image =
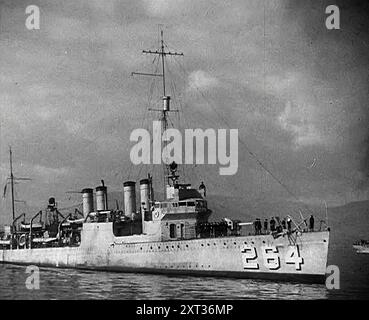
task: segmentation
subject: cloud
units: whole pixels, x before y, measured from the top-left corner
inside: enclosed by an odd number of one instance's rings
[[[188,0],[143,0],[143,3],[146,10],[149,15],[156,16],[160,16],[171,15],[171,14],[180,12],[184,7],[184,5],[188,4]]]
[[[312,121],[312,117],[313,111],[311,106],[302,106],[293,105],[289,100],[286,104],[285,108],[278,118],[278,120],[282,128],[292,133],[294,137],[295,146],[298,147],[317,145],[324,143],[324,138],[320,135],[319,131]]]
[[[267,89],[277,95],[283,96],[287,94],[296,89],[296,86],[301,86],[302,85],[301,81],[303,81],[303,76],[297,72],[293,72],[289,71],[290,72],[283,72],[265,76],[265,84]]]
[[[91,185],[102,177],[118,187],[122,181],[113,172],[125,173],[129,159],[127,152],[130,129],[141,125],[148,97],[160,97],[159,79],[129,77],[131,71],[154,71],[153,57],[139,54],[142,49],[154,49],[157,45],[157,23],[164,24],[165,39],[170,50],[184,52],[180,62],[185,72],[168,57],[168,94],[172,94],[169,79],[173,80],[187,110],[181,115],[198,127],[225,127],[218,113],[234,128],[239,128],[240,136],[287,184],[302,186],[297,195],[309,197],[346,192],[351,187],[347,179],[340,174],[345,171],[351,180],[357,179],[354,172],[360,170],[357,158],[368,164],[368,143],[361,142],[368,130],[366,113],[368,97],[368,68],[366,39],[368,18],[346,20],[345,32],[328,32],[321,20],[323,12],[312,2],[280,1],[270,3],[258,0],[138,0],[73,0],[40,2],[42,22],[39,32],[30,32],[24,29],[24,1],[3,0],[0,47],[0,117],[1,143],[0,164],[4,169],[0,173],[6,176],[8,164],[7,145],[14,146],[15,161],[27,161],[31,166],[24,168],[26,176],[40,177],[35,183],[35,191],[26,188],[24,197],[46,198],[50,192],[56,194],[69,188],[71,183],[80,186]],[[239,195],[259,181],[250,181],[248,185],[225,179],[220,184],[216,178],[213,184],[213,191]],[[330,163],[317,174],[300,177],[301,167],[312,162],[310,156],[318,159],[318,164]],[[247,181],[250,162],[245,153],[240,153],[239,181]],[[211,169],[204,169],[204,179],[211,179]],[[355,23],[360,34],[349,34]],[[208,101],[199,96],[198,88],[204,92]],[[367,176],[367,166],[361,165],[362,174]],[[325,184],[327,176],[334,177],[329,185]],[[47,175],[58,180],[48,184]],[[317,166],[308,171],[315,172],[321,167]],[[278,195],[273,188],[270,196]],[[266,16],[264,33],[264,11]]]
[[[72,119],[68,120],[65,120],[64,122],[66,126],[67,131],[73,135],[78,133],[82,129],[84,125],[77,119]]]
[[[191,73],[188,78],[188,86],[190,90],[202,89],[206,89],[217,86],[219,81],[215,78],[209,75],[205,72],[201,70],[198,70]]]
[[[48,18],[48,23],[46,27],[46,31],[50,37],[54,40],[60,41],[73,40],[88,40],[91,36],[91,31],[88,27],[87,22],[74,18],[50,15]]]
[[[40,165],[36,165],[32,168],[35,174],[43,179],[48,182],[51,181],[55,180],[59,178],[63,177],[69,173],[70,173],[70,168],[65,167],[57,168],[52,168]]]

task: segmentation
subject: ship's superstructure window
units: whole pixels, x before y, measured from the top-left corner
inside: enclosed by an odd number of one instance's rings
[[[176,238],[176,225],[174,224],[170,224],[170,238]]]

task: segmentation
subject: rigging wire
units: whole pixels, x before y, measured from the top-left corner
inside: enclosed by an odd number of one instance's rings
[[[248,146],[238,135],[238,140],[248,153],[260,167],[266,171],[290,196],[298,202],[302,204],[308,212],[311,212],[310,208],[291,191],[288,186],[267,167],[259,158]],[[196,90],[215,113],[222,122],[230,129],[230,126],[228,122],[216,109],[208,100],[202,91],[195,85]],[[175,61],[186,76],[190,75],[189,74],[182,64],[173,56],[174,61]],[[264,77],[265,75],[265,18],[264,20]],[[169,49],[167,44],[165,43],[163,44]],[[265,14],[265,5],[264,7],[264,16]],[[264,84],[264,90],[265,88],[265,82]],[[173,84],[172,87],[173,89]]]
[[[191,121],[190,120],[186,118],[186,113],[184,112],[184,108],[181,99],[177,99],[176,94],[177,91],[176,84],[172,79],[171,84],[171,86],[173,94],[175,100],[178,100],[179,109],[178,116],[178,120],[180,129],[183,129],[182,124],[180,119],[181,113],[184,120],[185,128],[189,128],[188,121]],[[184,179],[185,181],[186,179],[186,172],[185,168],[189,168],[189,177],[195,178],[200,178],[200,180],[204,180],[202,176],[201,170],[196,170],[197,164],[187,164],[181,166]],[[201,111],[199,111],[199,113],[203,118],[206,122],[209,122],[209,118],[204,115],[203,115]],[[184,73],[182,69],[183,77],[181,78],[185,79],[186,78],[185,71]],[[170,49],[166,43],[165,45],[169,52],[171,50]],[[171,74],[170,70],[167,71]]]
[[[172,99],[174,107],[175,105],[176,107],[178,112],[176,112],[177,117],[178,127],[180,131],[183,131],[182,122],[181,124],[180,118],[180,114],[182,111],[183,113],[180,99],[177,96],[176,92],[177,92],[174,80],[172,79],[174,78],[172,73],[168,65],[167,64],[166,69],[166,70],[169,75],[170,83],[170,87],[173,99]],[[182,160],[181,170],[184,180],[186,180],[186,172],[183,161]],[[170,117],[168,117],[168,119],[173,128],[175,127]],[[168,46],[166,44],[166,46],[168,50]],[[183,154],[182,156],[181,154],[182,158],[183,160]]]

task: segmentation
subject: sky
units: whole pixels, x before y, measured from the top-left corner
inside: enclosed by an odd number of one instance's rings
[[[153,56],[143,55],[142,49],[157,49],[160,24],[169,50],[185,53],[183,57],[170,57],[167,61],[167,88],[173,99],[173,106],[183,112],[171,116],[180,128],[239,129],[239,148],[238,171],[235,176],[219,176],[218,165],[197,165],[186,168],[186,176],[195,186],[204,181],[210,194],[244,198],[246,202],[267,199],[298,199],[308,204],[338,205],[353,201],[369,199],[369,125],[368,99],[369,55],[369,8],[365,1],[334,1],[340,10],[340,30],[327,30],[325,9],[333,1],[241,0],[224,1],[206,0],[62,0],[0,0],[0,181],[4,185],[9,172],[9,144],[14,152],[14,172],[16,176],[33,178],[16,185],[16,198],[33,207],[43,207],[50,196],[55,196],[64,207],[80,201],[80,195],[65,192],[99,185],[102,178],[110,190],[120,191],[125,180],[140,180],[151,170],[157,174],[161,172],[156,166],[136,167],[131,164],[129,154],[133,144],[128,138],[134,129],[149,126],[156,117],[146,109],[160,105],[160,81],[149,77],[131,77],[131,71],[154,72],[157,64]],[[40,30],[27,30],[25,8],[30,4],[40,7]],[[259,159],[274,177],[260,167],[249,151]],[[10,208],[7,196],[2,202],[2,208]],[[283,183],[289,191],[285,190],[274,178]]]

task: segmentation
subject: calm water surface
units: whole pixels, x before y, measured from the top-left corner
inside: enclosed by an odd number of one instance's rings
[[[329,294],[325,287],[320,285],[309,285],[278,283],[252,280],[243,280],[212,278],[190,277],[178,277],[157,275],[127,274],[120,273],[98,272],[45,268],[40,268],[40,290],[26,290],[25,282],[27,275],[23,267],[5,265],[1,267],[1,298],[6,299],[256,299],[326,299]]]

